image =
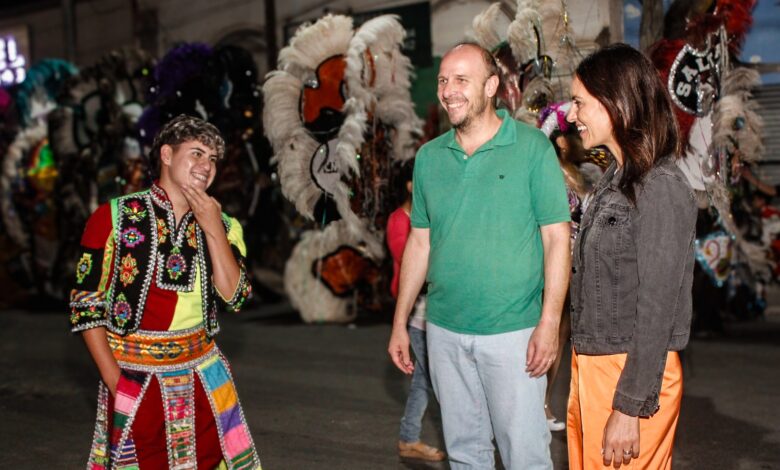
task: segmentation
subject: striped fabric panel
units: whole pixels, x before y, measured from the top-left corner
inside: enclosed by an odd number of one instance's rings
[[[227,366],[221,356],[217,355],[201,364],[197,369],[216,414],[215,419],[224,453],[229,468],[239,470],[260,468],[259,460],[246,423],[242,414],[235,387],[227,369]]]
[[[193,468],[197,467],[195,444],[196,439],[194,417],[194,382],[192,370],[188,369],[181,371],[166,372],[158,375],[164,405],[166,433],[168,444],[169,469],[176,470]]]
[[[72,289],[70,296],[70,304],[102,304],[105,300],[105,293],[98,291],[87,291]]]
[[[134,443],[132,438],[128,437],[125,441],[120,452],[115,460],[115,464],[113,468],[117,470],[139,470],[139,466],[137,459]]]
[[[115,468],[125,470],[134,470],[138,468],[134,444],[130,432],[130,426],[150,379],[150,374],[142,372],[123,370],[118,384],[114,403],[113,426],[111,433],[110,445],[112,460],[115,464]]]

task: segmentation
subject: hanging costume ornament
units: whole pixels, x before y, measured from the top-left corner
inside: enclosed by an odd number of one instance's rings
[[[344,280],[330,282],[327,268],[315,277],[317,295],[299,289],[303,278],[311,275],[312,261],[328,254],[324,267],[339,266],[350,285],[369,280],[373,271],[362,257],[376,262],[384,256],[383,240],[384,218],[389,210],[383,194],[387,191],[390,161],[410,159],[414,153],[414,135],[420,132],[421,123],[414,111],[409,92],[411,63],[399,50],[406,33],[397,18],[386,15],[371,19],[353,33],[351,17],[328,15],[299,29],[289,45],[279,52],[279,69],[269,73],[263,89],[265,99],[264,128],[274,150],[282,192],[302,215],[321,224],[325,231],[308,234],[296,247],[285,269],[285,285],[292,302],[297,305],[305,321],[324,320],[310,313],[326,304],[334,306],[334,317],[326,316],[326,321],[346,321],[344,300],[339,297]],[[308,246],[324,239],[339,242],[336,246],[314,258],[307,258]]]
[[[399,52],[405,32],[395,17],[384,15],[368,21],[353,35],[351,17],[328,15],[311,25],[301,26],[290,44],[279,53],[279,70],[270,73],[263,87],[266,104],[264,111],[265,130],[274,149],[283,194],[293,202],[300,213],[310,219],[314,218],[315,207],[324,199],[333,200],[339,215],[355,233],[366,235],[367,225],[359,218],[368,214],[357,213],[351,208],[350,195],[355,190],[347,183],[360,177],[361,156],[374,158],[363,151],[367,133],[373,136],[378,122],[391,129],[391,159],[402,160],[413,156],[412,134],[419,131],[420,121],[415,115],[409,92],[410,61]],[[374,254],[383,253],[381,241],[365,239]],[[317,182],[326,179],[328,183],[326,188]]]
[[[347,58],[346,80],[349,98],[344,108],[354,110],[355,125],[363,128],[364,142],[358,150],[350,148],[341,150],[357,160],[360,177],[350,179],[351,210],[367,223],[369,236],[381,245],[388,217],[393,208],[389,196],[391,165],[392,161],[406,161],[414,156],[416,139],[415,135],[419,136],[422,123],[415,113],[410,93],[411,60],[400,52],[406,32],[396,16],[384,15],[372,19],[361,25],[350,42]],[[348,118],[344,126],[351,125]],[[365,122],[358,121],[365,118]]]
[[[504,40],[498,32],[500,19],[510,20],[509,16],[503,15],[502,3],[497,2],[492,4],[484,11],[473,19],[472,26],[474,39],[481,46],[492,53],[498,67],[500,76],[500,82],[497,96],[500,102],[512,113],[522,106],[522,93],[520,83],[520,77],[519,64],[508,41]]]
[[[345,95],[344,72],[346,66],[345,55],[353,34],[351,17],[327,15],[311,25],[304,25],[299,29],[289,45],[279,52],[279,69],[270,73],[263,87],[265,102],[263,113],[264,130],[274,149],[273,163],[277,163],[282,192],[306,218],[313,219],[315,207],[320,199],[329,197],[336,203],[340,217],[348,219],[351,226],[360,226],[360,222],[349,208],[349,188],[343,180],[349,177],[350,171],[357,172],[357,163],[354,157],[346,158],[336,152],[330,156],[329,171],[336,171],[340,178],[329,188],[330,196],[326,195],[316,183],[312,173],[312,161],[329,140],[348,141],[351,148],[358,148],[363,140],[363,129],[340,125],[347,119],[344,112]]]
[[[392,160],[404,161],[414,157],[416,137],[420,135],[422,122],[415,112],[410,92],[412,67],[410,59],[402,53],[401,49],[405,36],[405,31],[396,15],[383,15],[365,22],[357,31],[351,41],[347,54],[346,81],[349,98],[346,104],[347,110],[359,106],[352,115],[359,119],[372,117],[385,125],[392,127]],[[350,148],[342,151],[351,156],[354,150]],[[372,134],[376,134],[375,129],[366,129]],[[360,107],[367,112],[361,114]],[[366,128],[365,123],[361,127]]]
[[[494,3],[474,19],[472,24],[474,37],[478,44],[492,53],[499,67],[501,82],[497,94],[500,100],[516,119],[535,125],[540,111],[553,100],[554,93],[550,82],[554,64],[553,59],[544,53],[544,41],[542,27],[542,11],[543,3],[539,0],[518,0],[516,14],[507,29],[505,41],[497,31],[502,8],[501,3]]]
[[[710,234],[703,238],[696,240],[695,247],[695,256],[703,271],[709,275],[715,284],[720,288],[728,278],[731,272],[731,266],[735,237],[723,231],[718,231]]]
[[[677,34],[685,39],[664,38],[652,46],[649,55],[667,85],[675,103],[675,113],[683,142],[687,144],[691,128],[697,115],[702,116],[707,112],[712,100],[720,97],[722,75],[728,71],[729,54],[737,56],[747,31],[752,23],[751,12],[756,0],[709,0],[706,4],[712,4],[707,12],[703,14],[692,14],[706,9],[692,3],[690,10],[692,17],[688,18],[686,30]]]
[[[710,251],[706,253],[697,249],[697,258],[716,284],[721,285],[728,272],[732,249],[737,262],[745,262],[753,276],[764,278],[769,271],[766,260],[766,248],[743,239],[732,214],[732,187],[740,175],[732,175],[732,159],[738,158],[753,162],[760,158],[763,148],[761,142],[762,123],[750,98],[750,89],[757,84],[757,73],[744,69],[731,67],[731,57],[739,57],[742,42],[752,22],[751,12],[756,0],[709,0],[678,5],[674,16],[686,19],[676,23],[670,22],[668,32],[674,37],[662,39],[652,47],[650,55],[672,96],[681,138],[686,149],[686,157],[677,161],[693,188],[705,195],[708,203],[719,215],[719,223],[727,232],[713,234],[711,240],[703,239],[700,243],[708,242]],[[729,236],[729,249],[725,250],[725,243]]]
[[[712,97],[706,95],[717,91],[717,80],[721,73],[720,68],[720,62],[721,46],[708,47],[702,51],[697,50],[689,44],[685,44],[675,58],[669,71],[667,86],[671,97],[676,105],[686,113],[701,117],[706,113],[705,105]]]

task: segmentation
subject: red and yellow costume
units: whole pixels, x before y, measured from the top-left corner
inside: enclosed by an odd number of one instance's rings
[[[71,325],[74,332],[99,327],[106,327],[109,345],[121,368],[121,376],[113,400],[104,383],[100,384],[97,422],[88,469],[220,468],[237,469],[260,468],[260,462],[238,400],[228,364],[212,339],[219,330],[216,315],[218,309],[239,310],[251,291],[243,262],[246,251],[241,226],[236,220],[223,214],[226,235],[240,267],[240,278],[235,292],[227,299],[211,283],[211,265],[205,237],[190,211],[176,224],[172,205],[161,187],[154,185],[148,190],[118,198],[98,208],[88,221],[81,243],[83,252],[76,269],[76,284],[71,293]]]

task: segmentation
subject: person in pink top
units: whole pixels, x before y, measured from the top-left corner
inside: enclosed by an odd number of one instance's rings
[[[416,301],[413,314],[408,323],[410,341],[415,357],[414,370],[404,413],[401,422],[398,448],[399,456],[406,458],[414,458],[429,461],[442,461],[447,457],[444,452],[421,441],[420,436],[423,418],[432,388],[427,366],[427,358],[425,324],[425,295],[421,294]],[[397,299],[398,292],[401,262],[405,246],[411,229],[410,218],[412,195],[412,162],[408,162],[401,169],[399,180],[402,184],[400,191],[403,192],[404,202],[388,217],[387,232],[387,243],[393,259],[393,278],[391,284],[391,294]]]

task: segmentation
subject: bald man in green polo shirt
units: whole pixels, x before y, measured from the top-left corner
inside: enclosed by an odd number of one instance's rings
[[[473,44],[462,44],[451,49],[442,59],[438,79],[438,97],[454,128],[420,148],[415,161],[411,230],[402,261],[399,293],[388,351],[395,365],[407,375],[413,371],[406,325],[411,308],[426,278],[428,282],[428,361],[434,390],[441,406],[445,441],[452,470],[495,468],[493,441],[495,437],[504,467],[510,470],[552,469],[549,447],[550,435],[544,411],[545,374],[557,355],[558,328],[570,272],[569,209],[563,177],[553,148],[541,131],[513,120],[505,110],[495,110],[495,97],[499,84],[498,70],[490,53]]]

